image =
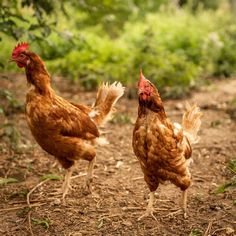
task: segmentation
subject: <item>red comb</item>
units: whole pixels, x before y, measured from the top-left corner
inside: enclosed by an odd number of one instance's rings
[[[143,85],[146,80],[146,79],[142,73],[142,69],[140,69],[140,76],[139,85],[138,83],[139,87],[142,86],[143,86]]]
[[[18,43],[13,50],[12,55],[13,58],[17,57],[21,52],[23,52],[29,48],[29,44],[26,42],[20,42],[22,43]]]

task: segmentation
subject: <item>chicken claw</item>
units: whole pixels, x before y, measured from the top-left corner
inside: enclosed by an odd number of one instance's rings
[[[150,215],[157,221],[157,219],[154,215],[153,213],[155,212],[153,205],[155,197],[154,196],[154,192],[152,192],[151,191],[150,196],[148,204],[146,211],[142,216],[138,218],[138,221],[142,220],[141,219]]]
[[[87,173],[85,184],[85,189],[88,191],[85,191],[91,194],[92,192],[92,188],[91,184],[93,180],[93,171],[94,165],[96,161],[96,157],[94,157],[89,163]]]
[[[70,186],[71,181],[71,177],[73,172],[73,168],[72,167],[68,169],[67,170],[64,180],[62,187],[62,201],[65,202],[65,197],[67,194],[69,190],[70,188],[71,190],[71,184]]]
[[[156,222],[157,220],[157,219],[154,215],[155,210],[154,210],[153,206],[152,208],[147,208],[145,213],[141,216],[138,218],[138,222],[139,221],[144,218],[149,216],[153,216],[152,217]]]
[[[86,186],[85,187],[89,193],[92,193],[92,188],[91,184],[93,180],[93,178],[89,177],[87,177],[86,180],[85,184]]]

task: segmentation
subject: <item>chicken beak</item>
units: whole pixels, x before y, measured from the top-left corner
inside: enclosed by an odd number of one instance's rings
[[[143,94],[144,90],[143,92],[143,89],[139,88],[138,91],[138,95]]]

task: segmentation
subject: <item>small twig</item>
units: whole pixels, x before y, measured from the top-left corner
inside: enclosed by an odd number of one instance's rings
[[[87,175],[87,173],[81,173],[78,175],[72,176],[71,179],[76,179],[74,178],[82,177]]]
[[[27,195],[27,203],[29,207],[31,207],[30,200],[30,196],[35,190],[46,182],[47,182],[51,179],[46,179],[42,181],[38,184],[32,189],[30,191]],[[33,229],[32,231],[31,218],[31,211],[29,211],[28,214],[28,220],[29,228],[31,236],[34,236]]]
[[[142,176],[134,178],[131,179],[133,180],[136,181],[134,180],[139,180],[145,178]]]
[[[145,208],[143,207],[123,207],[122,209],[123,211],[136,210],[145,210]],[[156,208],[153,210],[158,211],[169,211],[169,209],[165,208]]]
[[[32,231],[31,218],[31,211],[29,211],[28,214],[28,221],[30,233],[32,236],[34,236],[33,229]]]
[[[8,208],[0,209],[0,212],[8,211],[20,209],[26,207],[26,205],[22,206],[20,206]],[[40,204],[31,204],[30,207],[34,207],[41,206],[46,204],[48,203],[42,203]]]
[[[217,229],[211,233],[213,234],[211,235],[213,235],[217,232],[222,231],[228,229],[226,228],[219,228],[221,229]]]
[[[108,218],[118,217],[119,216],[120,218],[121,214],[117,214],[109,215],[109,213],[106,214],[104,214],[98,219],[100,220]]]
[[[236,221],[230,221],[226,219],[222,219],[222,220],[232,224],[236,224]]]
[[[170,202],[175,203],[173,200],[165,199],[156,199],[156,201],[161,202]]]
[[[210,234],[213,223],[214,219],[210,219],[206,230],[204,234],[204,236],[208,236]]]
[[[143,210],[146,208],[142,207],[123,207],[122,209],[123,211],[136,210]]]
[[[18,204],[27,203],[26,200],[21,200],[23,201],[18,201],[10,202],[7,204],[11,205]],[[32,200],[30,201],[36,203],[37,202],[41,202],[41,200]],[[48,200],[48,199],[47,198],[47,200]]]
[[[44,180],[38,184],[32,189],[30,191],[27,195],[27,203],[29,206],[30,208],[30,195],[39,187],[46,182],[47,182],[51,179],[46,179]]]

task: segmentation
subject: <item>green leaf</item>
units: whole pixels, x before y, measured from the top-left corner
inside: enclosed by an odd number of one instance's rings
[[[46,179],[53,180],[61,180],[62,178],[63,177],[53,174],[47,174],[41,177],[42,180],[48,180]]]
[[[16,215],[21,218],[25,218],[28,213],[30,212],[31,208],[29,207],[25,207],[21,209],[16,212]]]
[[[198,229],[192,229],[189,235],[190,236],[201,236],[202,234],[202,232]]]
[[[18,182],[18,180],[14,178],[0,178],[0,185],[6,185],[4,184],[14,183]]]
[[[221,185],[214,191],[215,194],[224,193],[225,192],[225,188],[226,188],[225,184]]]
[[[5,113],[4,112],[4,111],[2,107],[0,107],[0,115]]]
[[[236,159],[233,159],[229,161],[228,167],[232,172],[236,173]]]
[[[213,129],[214,128],[220,125],[221,123],[221,121],[219,120],[214,120],[216,121],[212,121],[210,125]]]
[[[28,189],[21,189],[23,190],[19,190],[18,192],[14,192],[8,197],[11,199],[18,197],[25,198],[27,195],[29,191]]]
[[[218,194],[219,193],[223,193],[225,192],[227,188],[231,187],[235,188],[236,186],[236,175],[232,177],[229,181],[224,184],[219,186],[215,191],[214,193]]]
[[[48,229],[51,224],[50,219],[41,219],[43,220],[33,218],[32,221],[33,224],[36,225],[40,225],[47,229]]]

